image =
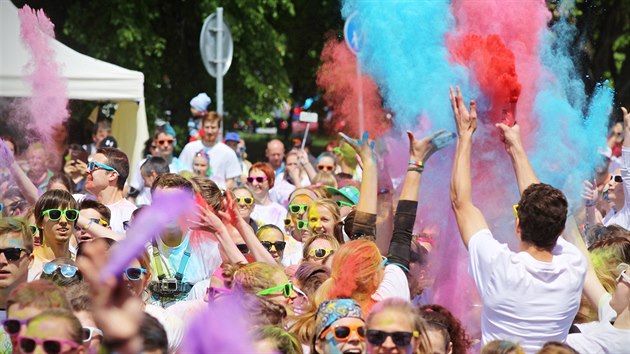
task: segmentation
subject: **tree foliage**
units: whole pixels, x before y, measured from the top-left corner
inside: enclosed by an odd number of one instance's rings
[[[130,69],[142,71],[145,76],[145,93],[149,119],[161,116],[168,110],[172,112],[172,120],[176,125],[183,126],[189,115],[188,101],[199,92],[206,92],[215,99],[215,80],[206,73],[199,52],[199,35],[205,18],[219,6],[224,7],[224,17],[230,28],[234,39],[234,58],[230,69],[224,79],[224,109],[232,119],[265,119],[283,102],[300,102],[317,94],[315,79],[320,54],[326,37],[332,35],[340,36],[343,23],[340,14],[341,0],[194,0],[152,0],[132,1],[124,0],[92,1],[70,0],[12,0],[18,7],[28,3],[31,7],[44,9],[55,25],[58,39],[80,52]],[[580,34],[575,43],[580,49],[580,62],[588,84],[593,87],[595,82],[608,78],[617,90],[618,100],[630,106],[630,0],[575,0],[574,20]],[[549,6],[554,10],[557,0],[548,0]]]

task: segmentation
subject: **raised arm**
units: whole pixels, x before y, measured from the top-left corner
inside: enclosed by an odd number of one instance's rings
[[[468,247],[469,241],[474,234],[483,229],[488,228],[485,218],[479,209],[474,206],[472,202],[471,181],[471,161],[472,139],[473,134],[477,126],[477,115],[475,101],[470,102],[470,113],[464,103],[460,89],[457,86],[457,95],[450,87],[450,98],[457,127],[458,138],[451,179],[450,193],[452,206],[458,225],[461,236],[465,246]]]
[[[510,156],[516,177],[520,195],[530,184],[535,184],[540,182],[536,176],[521,142],[520,129],[517,123],[510,127],[502,123],[498,123],[496,126],[501,130],[506,150]]]
[[[567,226],[563,235],[567,241],[573,244],[580,249],[586,260],[587,264],[587,272],[585,278],[583,289],[583,293],[597,312],[599,308],[599,301],[601,297],[606,291],[596,274],[593,264],[590,257],[590,254],[581,236],[577,222],[573,216],[569,216],[567,219]]]
[[[442,130],[420,140],[416,140],[412,132],[407,131],[409,142],[410,159],[406,175],[404,181],[394,219],[394,228],[392,240],[389,246],[388,257],[389,263],[398,265],[405,270],[409,270],[410,247],[411,245],[413,228],[415,223],[417,210],[421,177],[424,169],[424,165],[428,159],[437,149],[432,139],[445,132]]]
[[[35,205],[39,197],[39,193],[37,188],[21,168],[8,148],[3,140],[0,138],[0,167],[6,166],[9,170],[18,187],[30,205]]]
[[[624,138],[622,150],[622,162],[621,173],[623,181],[623,185],[624,191],[626,196],[630,196],[630,114],[625,107],[622,107],[623,117],[624,124],[623,129]],[[630,198],[626,198],[624,202],[624,207],[630,208]]]
[[[360,196],[356,208],[356,212],[352,228],[352,234],[348,235],[350,239],[354,239],[362,237],[376,238],[376,233],[378,193],[378,170],[374,148],[374,142],[369,141],[367,132],[366,131],[360,140],[355,140],[342,133],[339,133],[342,137],[357,153],[364,164],[360,189]],[[379,246],[389,242],[380,241],[381,237],[387,237],[387,235],[380,235],[376,241]],[[385,250],[379,248],[382,252]]]

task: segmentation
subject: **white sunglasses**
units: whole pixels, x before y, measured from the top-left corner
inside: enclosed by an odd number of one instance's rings
[[[629,286],[630,284],[630,276],[626,274],[626,270],[623,270],[619,275],[616,280],[617,283],[622,280],[628,284]]]

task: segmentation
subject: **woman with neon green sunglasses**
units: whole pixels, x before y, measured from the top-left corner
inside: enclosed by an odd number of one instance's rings
[[[255,262],[249,264],[235,272],[233,283],[233,289],[241,291],[248,294],[255,295],[262,299],[284,307],[289,313],[292,311],[291,306],[293,301],[297,296],[283,269],[279,266],[260,262]]]
[[[40,229],[41,246],[35,248],[34,252],[35,260],[29,272],[29,281],[38,278],[41,274],[43,265],[57,258],[69,258],[74,259],[75,255],[71,254],[69,247],[70,240],[74,232],[75,223],[78,218],[79,213],[77,209],[77,203],[70,193],[62,190],[51,190],[44,193],[38,200],[34,208],[34,215],[36,219],[36,226]]]

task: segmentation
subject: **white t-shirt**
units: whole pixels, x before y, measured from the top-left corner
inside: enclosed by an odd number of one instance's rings
[[[111,213],[110,225],[113,231],[125,235],[125,230],[122,222],[130,221],[132,213],[138,208],[134,204],[123,198],[119,201],[113,204],[105,205],[110,209]]]
[[[271,200],[279,204],[285,208],[288,208],[289,200],[288,200],[291,194],[296,188],[294,185],[283,179],[275,179],[274,187],[269,190],[269,196]]]
[[[158,306],[147,304],[145,306],[145,312],[154,317],[161,323],[165,330],[167,335],[169,353],[176,353],[183,342],[184,332],[185,325],[182,318],[178,317],[164,309]]]
[[[132,178],[129,179],[129,185],[139,191],[139,193],[135,200],[135,204],[139,206],[144,205],[150,205],[152,200],[151,193],[149,188],[145,186],[144,181],[141,174],[141,167],[147,159],[145,158],[140,161],[137,166]]]
[[[268,205],[264,205],[256,204],[252,213],[250,217],[255,220],[256,220],[259,225],[260,226],[268,224],[273,224],[282,230],[285,228],[284,221],[287,215],[288,210],[276,202],[272,202],[272,203]]]
[[[630,329],[621,329],[615,328],[609,321],[597,321],[588,323],[575,325],[580,329],[581,333],[569,334],[567,338],[567,344],[569,345],[580,353],[597,354],[618,354],[630,352]]]
[[[501,339],[519,343],[527,353],[534,353],[548,341],[564,342],[579,307],[586,270],[586,261],[578,248],[560,238],[552,252],[554,259],[550,262],[538,261],[526,252],[513,252],[504,244],[499,243],[488,229],[483,229],[472,236],[469,243],[469,253],[470,257],[469,272],[476,284],[483,303],[482,322],[482,338],[483,346],[494,339]]]
[[[190,243],[190,257],[183,272],[183,282],[187,283],[194,284],[202,280],[210,278],[216,269],[220,266],[222,262],[217,242],[200,235],[201,231],[189,231],[183,239],[180,245],[173,247],[167,247],[159,237],[157,241],[162,262],[163,270],[166,277],[174,277],[180,266],[184,254]],[[153,254],[153,247],[149,243],[148,250],[151,260],[152,268],[154,269],[153,280],[157,280],[158,275]],[[196,242],[190,242],[193,232]]]
[[[281,262],[284,267],[288,267],[294,265],[299,265],[303,257],[303,243],[296,240],[289,235],[285,235],[284,240],[286,244],[283,254],[282,262]]]
[[[385,267],[384,278],[374,294],[370,297],[375,301],[381,301],[388,298],[399,298],[410,302],[410,295],[408,281],[407,277],[403,270],[399,266],[390,264]]]
[[[233,178],[238,179],[242,172],[241,166],[235,152],[229,147],[222,142],[218,142],[211,147],[205,147],[200,139],[187,144],[182,151],[179,158],[184,166],[191,171],[193,170],[193,162],[195,154],[203,149],[209,156],[211,173],[210,178],[221,188],[225,188],[226,181]]]
[[[625,198],[624,205],[618,212],[615,213],[611,210],[604,218],[602,222],[604,226],[614,225],[618,225],[626,229],[630,229],[630,198]],[[630,148],[624,147],[622,149],[622,165],[620,171],[623,181],[623,187],[626,196],[630,196]]]

